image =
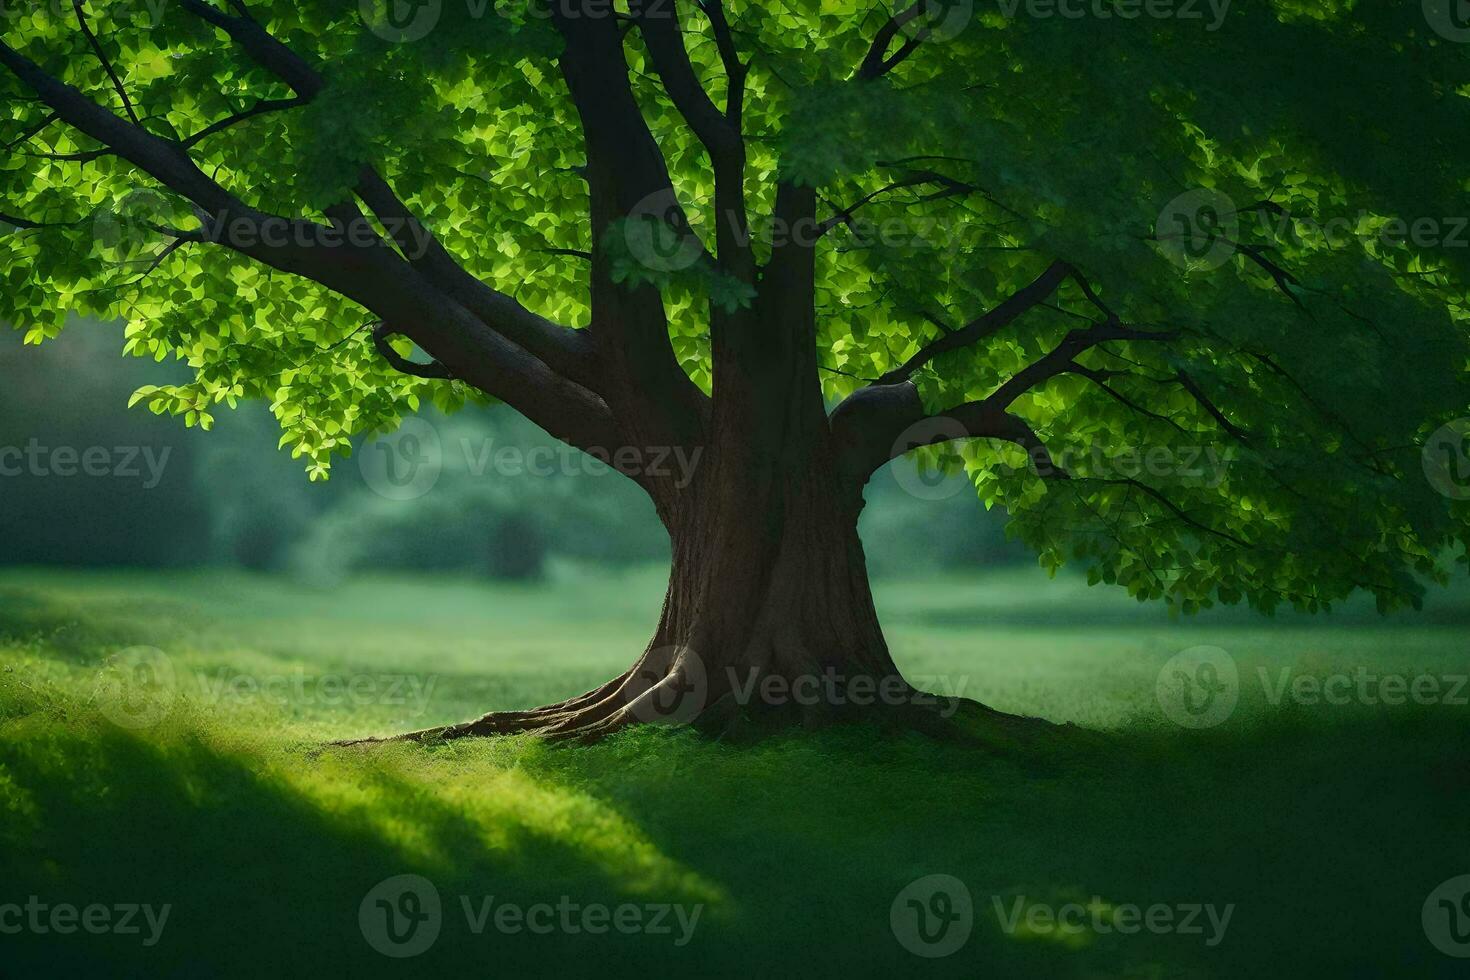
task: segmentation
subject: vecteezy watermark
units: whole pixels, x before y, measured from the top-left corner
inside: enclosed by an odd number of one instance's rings
[[[918,0],[900,12],[895,18],[899,23],[899,29],[907,38],[929,44],[947,41],[959,35],[972,21],[974,14],[974,0]]]
[[[1401,706],[1410,703],[1422,706],[1441,705],[1460,708],[1470,704],[1470,674],[1428,674],[1375,673],[1360,665],[1352,670],[1318,674],[1297,672],[1289,666],[1272,671],[1264,667],[1257,668],[1256,674],[1268,702],[1275,707],[1287,701],[1304,706],[1325,705]]]
[[[1160,212],[1155,222],[1155,239],[1168,259],[1183,268],[1215,269],[1226,263],[1235,252],[1239,231],[1239,216],[1233,201],[1227,195],[1212,189],[1200,188],[1183,193],[1169,201]]]
[[[898,214],[877,218],[847,212],[840,221],[812,216],[791,220],[774,215],[761,215],[746,225],[728,213],[719,219],[728,222],[729,237],[745,246],[757,241],[771,248],[792,245],[811,249],[825,236],[832,235],[843,245],[857,250],[877,248],[956,252],[979,245],[989,232],[985,224],[937,215]],[[704,242],[713,234],[683,209],[670,189],[654,192],[633,205],[622,224],[623,243],[631,257],[644,268],[661,273],[677,272],[693,266],[705,253]]]
[[[1222,266],[1244,247],[1242,236],[1246,231],[1270,246],[1308,244],[1321,248],[1341,249],[1352,243],[1423,249],[1470,248],[1470,216],[1422,216],[1411,219],[1373,214],[1368,211],[1325,217],[1298,214],[1266,200],[1242,209],[1225,193],[1211,188],[1197,188],[1178,195],[1162,208],[1156,220],[1154,238],[1165,256],[1183,269],[1211,269]]]
[[[1210,903],[1156,903],[1145,906],[1129,903],[1110,903],[1095,895],[1090,901],[1053,904],[1031,901],[1025,895],[1016,896],[1008,901],[997,895],[992,897],[992,904],[1002,930],[1008,935],[1020,933],[1031,936],[1066,936],[1086,933],[1132,935],[1144,932],[1154,935],[1200,936],[1207,947],[1217,947],[1223,940],[1236,907],[1233,903],[1220,906]]]
[[[0,934],[71,935],[80,931],[93,935],[141,936],[142,946],[153,947],[159,942],[172,908],[169,903],[156,906],[144,903],[91,903],[81,906],[69,903],[48,903],[31,894],[23,904],[18,902],[0,903]]]
[[[1470,43],[1470,3],[1465,0],[1423,0],[1423,10],[1427,21],[1435,32],[1449,41],[1457,43]]]
[[[443,449],[438,430],[424,419],[411,417],[403,420],[393,432],[375,438],[361,448],[357,455],[360,472],[367,486],[377,494],[390,500],[405,501],[419,498],[431,491],[438,481],[443,469]]]
[[[1063,447],[1054,454],[1038,446],[1028,452],[1030,470],[1045,478],[1066,474],[1106,480],[1119,478],[1138,479],[1144,476],[1197,480],[1210,489],[1219,488],[1235,458],[1235,448],[1195,445],[1111,446],[1096,442],[1085,448]]]
[[[648,651],[622,687],[621,694],[628,711],[641,722],[674,726],[687,725],[697,718],[707,703],[710,691],[709,680],[702,658],[686,645],[668,645]]]
[[[1410,220],[1398,217],[1377,216],[1363,210],[1351,215],[1339,215],[1322,218],[1296,214],[1266,201],[1248,209],[1240,209],[1240,219],[1263,239],[1275,243],[1298,244],[1314,243],[1331,248],[1341,248],[1355,242],[1367,243],[1376,242],[1389,246],[1408,245],[1421,249],[1470,247],[1470,217],[1420,217]]]
[[[391,958],[407,958],[419,955],[431,947],[438,938],[443,924],[442,905],[438,890],[428,879],[416,874],[403,874],[384,879],[368,891],[360,902],[358,918],[360,930],[367,943],[376,951]]]
[[[896,895],[890,907],[890,926],[895,939],[909,952],[924,958],[941,958],[951,955],[965,945],[971,934],[974,922],[974,909],[970,892],[963,881],[948,874],[932,874],[913,881]]]
[[[889,455],[896,461],[892,471],[895,480],[901,488],[915,498],[923,500],[938,500],[950,498],[971,485],[964,476],[942,468],[917,464],[906,467],[900,458],[913,450],[932,445],[971,438],[968,428],[956,419],[943,415],[926,418],[906,428],[895,441]]]
[[[1305,671],[1293,666],[1274,668],[1261,666],[1252,672],[1265,702],[1275,708],[1287,704],[1309,707],[1381,706],[1396,707],[1405,705],[1459,707],[1470,706],[1470,674],[1421,672],[1412,674],[1376,671],[1363,666],[1334,671]],[[1170,659],[1159,672],[1156,686],[1157,700],[1167,717],[1180,726],[1194,729],[1213,727],[1226,721],[1236,709],[1242,689],[1241,674],[1233,657],[1220,647],[1200,646],[1185,651]]]
[[[203,704],[323,705],[329,707],[391,706],[405,708],[413,717],[426,711],[439,677],[435,675],[368,673],[310,675],[300,668],[284,673],[264,675],[242,674],[222,668],[213,672],[179,670],[167,653],[152,647],[131,647],[108,658],[101,669],[93,698],[103,716],[123,728],[140,729],[152,727],[167,718],[177,698],[185,695]]]
[[[379,705],[406,708],[409,715],[416,716],[425,712],[439,679],[437,675],[372,673],[362,674],[310,674],[299,668],[291,672],[261,676],[237,673],[222,668],[211,675],[201,671],[194,673],[199,699],[208,704],[238,704],[261,703],[279,706],[312,704],[333,707],[356,707]]]
[[[1084,933],[1130,935],[1139,934],[1197,936],[1211,949],[1224,941],[1236,905],[1193,902],[1139,904],[1107,902],[1095,895],[1088,902],[1053,903],[1034,901],[1024,895],[1005,897],[994,894],[990,900],[1000,928],[1007,935],[1066,936]],[[924,958],[946,957],[961,949],[969,939],[974,925],[974,906],[969,889],[962,880],[947,874],[930,874],[911,882],[896,895],[890,907],[890,927],[897,941],[908,951]]]
[[[443,0],[359,0],[359,11],[363,22],[372,33],[385,40],[395,43],[408,43],[423,39],[438,25],[443,13]],[[483,14],[486,7],[493,9],[493,0],[483,0],[477,4]]]
[[[1111,446],[1096,441],[1087,447],[1062,447],[1054,453],[1041,444],[1027,449],[1024,469],[1002,462],[996,465],[998,476],[1013,477],[1027,471],[1045,479],[1060,476],[1102,479],[1176,478],[1196,481],[1213,490],[1221,485],[1235,459],[1235,448],[1197,445]],[[972,486],[967,476],[936,467],[895,465],[892,470],[895,481],[909,494],[923,500],[946,499]],[[906,428],[894,442],[889,456],[896,459],[917,448],[973,438],[966,426],[950,416],[930,416]]]
[[[801,673],[793,677],[749,667],[743,671],[727,666],[726,673],[736,703],[743,706],[758,704],[777,707],[791,705],[806,707],[825,705],[837,708],[912,705],[936,709],[940,717],[949,718],[958,710],[963,692],[969,682],[968,676],[951,678],[947,675],[915,675],[912,683],[897,675],[848,674],[829,667],[818,673]],[[939,693],[932,693],[926,688],[935,688]]]
[[[1458,958],[1470,958],[1470,873],[1445,880],[1431,892],[1424,902],[1421,913],[1421,921],[1426,936],[1434,947],[1447,956]]]
[[[455,444],[465,473],[474,479],[487,476],[548,478],[552,477],[600,476],[615,471],[631,477],[646,476],[670,480],[681,490],[691,482],[703,453],[703,447],[634,446],[574,448],[561,443],[525,448],[512,445],[496,447],[494,438],[464,437]],[[420,498],[435,488],[446,466],[446,450],[437,428],[425,419],[410,416],[393,432],[373,439],[358,452],[359,469],[369,489],[390,500],[405,501]]]
[[[366,218],[344,221],[336,217],[320,222],[256,213],[210,213],[187,205],[153,188],[135,188],[114,205],[97,211],[93,223],[94,236],[105,258],[114,265],[129,268],[156,258],[169,241],[181,238],[219,244],[246,250],[258,247],[311,249],[370,248],[382,243],[378,230]],[[402,248],[405,257],[414,261],[426,253],[433,239],[432,230],[415,219],[390,216],[382,220],[383,231]],[[183,227],[192,220],[196,226]]]
[[[409,43],[422,40],[439,26],[449,5],[462,2],[469,20],[477,21],[489,16],[518,17],[543,20],[557,17],[568,20],[613,18],[620,15],[612,0],[521,0],[497,3],[493,0],[359,0],[359,11],[363,22],[373,34],[392,43]],[[674,0],[644,0],[638,16],[643,19],[674,16]]]
[[[673,645],[650,650],[623,686],[621,695],[630,713],[641,721],[680,726],[694,721],[710,700],[713,685],[718,684],[717,692],[738,707],[807,708],[822,706],[838,709],[884,706],[896,707],[913,706],[933,710],[940,718],[951,718],[960,706],[962,695],[969,682],[968,676],[916,675],[911,682],[896,674],[848,673],[829,666],[821,670],[785,672],[755,665],[727,666],[712,672],[699,654],[687,646]]]
[[[164,13],[171,0],[88,0],[89,11],[105,9],[109,19],[115,22],[129,19],[135,26],[156,27],[162,23]],[[74,0],[0,0],[0,22],[15,20],[24,17],[47,17],[63,21],[69,26],[75,27],[77,14]]]
[[[1239,695],[1239,675],[1235,661],[1224,649],[1213,646],[1196,646],[1174,656],[1160,669],[1156,682],[1156,697],[1166,716],[1181,727],[1196,729],[1212,727],[1224,722],[1234,711]]]
[[[16,478],[26,476],[40,478],[69,478],[78,477],[141,480],[143,488],[149,490],[156,488],[161,482],[173,447],[127,446],[105,447],[46,446],[33,436],[24,446],[0,446],[0,478]]]
[[[699,235],[691,226],[672,189],[665,189],[646,196],[631,209],[623,224],[624,243],[630,255],[645,268],[657,272],[676,272],[693,266],[704,251]]]
[[[104,717],[121,727],[136,729],[152,727],[164,719],[171,711],[177,688],[177,678],[172,660],[162,651],[152,647],[138,646],[125,649],[107,658],[100,672],[93,697]]]
[[[1004,17],[1012,20],[1022,17],[1033,19],[1059,18],[1063,19],[1130,20],[1145,19],[1190,21],[1211,19],[1205,26],[1207,33],[1219,30],[1228,14],[1232,0],[996,0]]]
[[[93,220],[93,237],[104,259],[117,267],[128,268],[156,259],[166,245],[166,230],[177,217],[180,206],[176,200],[153,188],[138,188],[130,191],[114,205],[97,210]]]
[[[1435,490],[1452,500],[1470,500],[1470,417],[1449,423],[1437,430],[1425,443],[1422,456],[1425,475]]]
[[[477,937],[491,931],[501,934],[566,935],[645,935],[667,937],[676,948],[686,946],[692,939],[704,909],[703,903],[583,903],[563,894],[556,902],[518,903],[500,900],[493,895],[470,896],[457,896],[467,933]],[[358,916],[361,933],[369,946],[386,957],[404,958],[420,955],[434,945],[447,922],[437,887],[427,878],[414,874],[402,874],[381,881],[367,892],[360,903]]]

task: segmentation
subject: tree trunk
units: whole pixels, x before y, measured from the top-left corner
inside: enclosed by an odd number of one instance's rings
[[[401,739],[436,741],[471,736],[533,732],[555,739],[593,740],[633,724],[688,725],[715,735],[753,735],[786,728],[859,721],[945,734],[963,732],[966,719],[998,720],[1009,734],[1030,723],[977,705],[915,690],[903,678],[889,654],[875,610],[857,530],[861,494],[843,488],[827,452],[821,450],[791,469],[769,466],[735,453],[708,459],[669,525],[674,548],[669,586],[656,632],[647,649],[624,674],[577,698],[529,711],[497,712],[466,723],[403,735]]]
[[[772,250],[754,307],[735,316],[715,310],[711,338],[714,389],[706,413],[685,417],[665,401],[669,424],[633,425],[624,431],[631,440],[698,429],[697,438],[683,447],[699,449],[697,468],[687,487],[635,474],[651,497],[674,545],[670,582],[657,629],[646,651],[624,674],[581,696],[530,711],[494,713],[466,723],[399,736],[420,741],[527,731],[558,739],[593,740],[631,724],[689,725],[718,734],[865,720],[946,733],[969,728],[952,722],[983,719],[982,738],[1028,730],[1034,722],[996,713],[975,703],[945,700],[910,687],[893,663],[878,622],[856,526],[869,466],[854,465],[851,446],[836,442],[823,398],[815,345],[814,254],[810,243],[795,239]],[[792,225],[814,213],[815,191],[781,184],[776,208]],[[636,421],[644,416],[630,408],[623,413]],[[638,323],[637,310],[618,311]]]
[[[695,498],[670,529],[674,546],[669,588],[655,638],[632,675],[630,712],[636,717],[723,726],[755,721],[811,723],[865,714],[883,692],[887,700],[907,700],[908,688],[891,659],[875,611],[856,523],[862,498],[841,492],[832,470],[821,456],[796,470],[782,470],[712,461],[709,490]],[[772,473],[768,479],[746,477],[751,471]]]

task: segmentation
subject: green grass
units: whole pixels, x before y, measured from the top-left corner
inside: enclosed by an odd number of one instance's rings
[[[507,587],[453,580],[364,580],[326,591],[250,576],[3,572],[0,585],[0,902],[171,904],[159,943],[144,948],[141,936],[0,934],[0,975],[202,976],[435,974],[702,975],[935,975],[1024,977],[1453,976],[1464,968],[1429,944],[1419,918],[1426,897],[1441,881],[1470,872],[1470,706],[1273,704],[1256,678],[1355,671],[1442,676],[1470,673],[1465,595],[1446,596],[1423,617],[1380,620],[1356,608],[1314,622],[1214,613],[1184,624],[1075,582],[1012,573],[886,583],[878,597],[900,666],[999,707],[1107,732],[995,753],[847,728],[735,747],[680,733],[636,731],[591,748],[550,748],[525,738],[345,751],[321,748],[325,740],[407,729],[558,699],[593,686],[626,666],[645,642],[661,599],[662,575],[651,569],[616,577],[569,573],[551,587]],[[497,903],[675,903],[703,907],[691,942],[676,947],[674,935],[472,933],[459,904],[493,895]],[[997,911],[1023,896],[1028,904],[1234,905],[1223,940],[1211,948],[1200,935],[1003,930]],[[1154,692],[1159,670],[1174,653],[1199,644],[1225,648],[1240,668],[1240,707],[1219,727],[1189,732],[1165,721]],[[445,905],[440,939],[417,959],[392,960],[372,951],[358,925],[359,903],[379,880],[408,872],[432,879]],[[890,929],[890,906],[906,884],[931,873],[962,879],[975,903],[973,935],[955,955],[931,961],[907,952]],[[122,727],[107,658],[136,645],[164,650],[174,673],[173,695],[142,706],[168,710],[154,725]],[[343,700],[330,685],[337,678],[378,685]]]

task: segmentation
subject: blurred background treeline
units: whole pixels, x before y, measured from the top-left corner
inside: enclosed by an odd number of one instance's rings
[[[122,331],[113,325],[79,321],[42,347],[22,348],[20,332],[0,329],[0,453],[0,532],[0,564],[156,567],[233,567],[293,575],[309,583],[328,584],[361,571],[446,571],[503,579],[535,579],[554,574],[559,564],[640,565],[668,560],[668,540],[646,498],[632,483],[607,469],[564,464],[569,454],[542,431],[502,406],[468,409],[454,416],[423,415],[439,438],[442,468],[431,490],[411,500],[390,499],[377,491],[355,459],[338,461],[328,482],[309,484],[302,464],[277,448],[279,430],[264,404],[252,403],[221,413],[208,433],[125,406],[138,386],[187,380],[184,366],[121,356]],[[960,476],[918,500],[886,469],[871,482],[861,527],[874,576],[1025,563],[1035,559],[1004,537],[1002,514],[986,514]],[[107,452],[109,475],[86,475],[76,462],[53,468],[50,453],[69,446],[79,457],[94,446]],[[487,464],[499,452],[524,458],[542,446],[539,472]],[[16,454],[30,449],[39,466]]]

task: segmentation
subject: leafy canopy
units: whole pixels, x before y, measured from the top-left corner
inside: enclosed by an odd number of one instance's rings
[[[1218,600],[1315,608],[1364,587],[1386,607],[1417,599],[1447,548],[1466,539],[1468,512],[1424,478],[1420,447],[1438,428],[1470,412],[1470,232],[1465,226],[1470,130],[1470,45],[1442,7],[1413,0],[1271,0],[1161,5],[1176,17],[1120,16],[1137,3],[936,2],[894,39],[912,49],[880,77],[856,83],[853,72],[896,7],[837,0],[732,1],[723,7],[749,71],[744,101],[745,187],[759,261],[786,230],[770,222],[778,180],[815,187],[832,227],[817,249],[817,337],[826,397],[839,400],[901,366],[937,337],[998,306],[1058,260],[1082,272],[993,336],[929,359],[911,375],[931,413],[980,400],[1100,315],[1177,339],[1097,344],[1010,404],[1072,480],[1044,479],[1021,446],[981,438],[925,451],[965,466],[986,505],[1002,504],[1048,566],[1081,558],[1099,578],[1191,609]],[[196,15],[138,1],[85,3],[85,33],[70,2],[10,9],[3,41],[120,116],[130,109],[150,132],[185,142],[197,166],[250,205],[275,214],[318,217],[373,164],[469,272],[551,320],[581,327],[591,316],[585,252],[610,249],[619,280],[660,287],[676,358],[699,387],[710,390],[709,310],[744,307],[750,291],[707,259],[650,264],[627,223],[591,241],[579,118],[556,63],[562,39],[542,7],[443,0],[425,37],[395,38],[358,3],[251,2],[250,15],[321,71],[327,86],[306,104],[264,111],[191,141],[213,124],[293,92]],[[208,427],[219,404],[265,398],[315,479],[358,433],[387,429],[427,399],[448,411],[481,394],[465,384],[397,373],[363,329],[373,316],[324,286],[158,230],[195,228],[199,218],[185,200],[51,114],[20,79],[0,72],[0,212],[20,225],[4,235],[0,313],[35,343],[56,335],[72,312],[126,320],[126,353],[188,361],[195,381],[138,392],[145,406]],[[624,42],[634,88],[694,230],[711,243],[717,222],[712,165],[629,28]],[[717,105],[729,85],[709,17],[691,2],[679,7],[689,59]],[[1126,451],[1156,452],[1171,465],[1129,471]]]

